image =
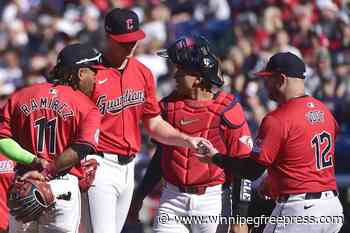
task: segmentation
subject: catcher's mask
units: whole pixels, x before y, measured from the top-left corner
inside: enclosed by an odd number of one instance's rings
[[[169,59],[173,63],[177,65],[178,67],[187,71],[190,73],[198,73],[212,84],[221,87],[224,83],[223,79],[219,65],[219,62],[215,55],[211,52],[210,48],[209,43],[204,37],[200,36],[185,36],[175,41],[171,46],[166,49],[161,50],[157,52],[157,55]]]
[[[78,74],[79,69],[85,67],[93,68],[98,65],[102,63],[102,54],[96,49],[85,44],[78,44],[72,44],[65,47],[61,50],[57,57],[57,63],[54,68],[50,72],[48,78],[48,82],[56,84],[67,84],[74,87],[78,86],[79,81]]]

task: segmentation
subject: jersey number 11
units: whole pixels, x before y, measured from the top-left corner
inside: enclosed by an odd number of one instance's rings
[[[37,152],[42,153],[44,149],[45,140],[46,141],[48,142],[49,152],[51,154],[55,154],[56,152],[56,148],[57,122],[57,118],[54,118],[49,120],[44,117],[37,119],[34,123],[34,127],[36,128],[37,140]],[[47,140],[45,139],[48,135],[48,139]]]

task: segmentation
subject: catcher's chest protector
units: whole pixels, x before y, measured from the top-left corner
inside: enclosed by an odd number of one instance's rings
[[[185,133],[194,136],[199,136],[207,138],[221,153],[226,154],[225,140],[223,137],[223,131],[225,128],[222,117],[224,112],[230,109],[236,102],[234,96],[222,92],[217,95],[215,99],[210,101],[182,100],[172,100],[169,98],[161,102],[163,118],[176,128]],[[162,151],[161,164],[164,177],[167,181],[176,185],[215,185],[224,182],[225,178],[223,170],[216,166],[211,164],[206,164],[199,161],[192,151],[187,148],[162,145]]]

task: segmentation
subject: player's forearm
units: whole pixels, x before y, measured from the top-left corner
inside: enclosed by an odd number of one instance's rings
[[[63,151],[58,157],[57,156],[53,162],[47,163],[44,164],[42,174],[50,180],[56,177],[59,173],[63,172],[80,163],[79,154],[78,152],[71,147],[70,147]]]
[[[160,117],[162,116],[159,116],[145,120],[145,127],[150,136],[159,142],[163,144],[177,146],[186,147],[188,146],[188,142],[189,136],[183,133],[182,133],[176,129],[167,122]]]
[[[79,164],[80,161],[79,158],[78,152],[73,149],[73,148],[70,147],[64,151],[61,155],[56,158],[55,162],[55,166],[57,170],[58,173],[66,170],[74,166]]]
[[[266,169],[257,179],[256,178],[252,184],[252,189],[255,190],[263,184],[266,179],[268,175],[268,173]]]
[[[226,156],[218,153],[212,157],[212,162],[218,166],[225,169],[234,171],[235,174],[239,176],[253,180],[257,178],[265,171],[266,167],[258,163],[249,157],[247,158],[235,158],[230,156]]]
[[[8,158],[19,163],[25,164],[27,165],[31,165],[36,157],[35,155],[28,151],[24,149],[14,140],[10,138],[2,138],[4,139],[0,139],[0,152]]]
[[[91,154],[94,152],[94,148],[88,144],[76,143],[74,143],[59,156],[56,158],[55,163],[58,172],[59,172],[63,171],[72,167],[79,164],[81,160],[85,158],[87,154]]]
[[[162,175],[161,168],[161,150],[159,145],[155,154],[152,158],[145,174],[140,184],[135,191],[135,196],[141,200],[142,200],[153,191],[154,187],[158,184],[161,179]]]

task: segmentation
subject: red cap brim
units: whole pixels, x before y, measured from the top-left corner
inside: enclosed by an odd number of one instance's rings
[[[261,71],[253,74],[255,75],[253,76],[261,77],[265,78],[273,76],[273,72],[267,71],[263,71],[265,70]]]
[[[140,29],[134,32],[118,35],[112,34],[108,34],[112,39],[116,41],[121,43],[125,43],[137,41],[142,39],[145,38],[145,34],[143,30]]]
[[[96,65],[91,65],[90,67],[94,69],[104,69],[105,68],[102,64],[98,64]]]

